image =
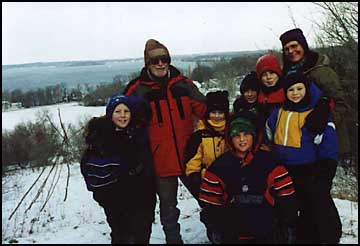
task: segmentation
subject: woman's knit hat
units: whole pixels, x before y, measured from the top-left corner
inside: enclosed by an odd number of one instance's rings
[[[226,115],[229,111],[229,102],[228,98],[229,94],[228,91],[224,90],[225,91],[220,91],[210,92],[206,94],[207,104],[207,111],[206,115],[208,116],[209,113],[216,110],[223,111]]]
[[[262,56],[257,60],[256,67],[256,72],[258,79],[260,79],[263,73],[267,71],[272,71],[276,73],[279,77],[282,75],[282,70],[281,68],[278,60],[277,57],[271,54],[267,54]]]
[[[309,50],[308,44],[304,35],[303,34],[302,30],[298,28],[296,28],[288,31],[287,31],[280,36],[280,38],[283,48],[288,42],[292,41],[296,41],[301,45],[305,52],[306,54]]]
[[[240,86],[240,91],[242,95],[247,91],[250,89],[254,90],[255,91],[259,92],[260,87],[259,82],[257,78],[256,73],[255,71],[251,71],[250,73],[246,75],[242,81],[241,85]]]
[[[165,45],[154,39],[150,39],[145,43],[144,58],[145,66],[148,66],[150,63],[150,58],[156,57],[165,56],[169,57],[169,65],[171,61],[171,58],[168,50]]]

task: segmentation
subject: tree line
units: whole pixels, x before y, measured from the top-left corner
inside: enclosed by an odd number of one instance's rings
[[[69,88],[63,83],[52,86],[48,86],[44,88],[39,88],[35,90],[24,91],[21,89],[17,89],[10,91],[7,90],[2,92],[2,100],[11,103],[20,102],[24,108],[28,108],[38,106],[50,105],[65,102],[77,101],[82,103],[86,106],[100,106],[104,105],[109,97],[113,94],[124,88],[124,83],[119,79],[122,75],[118,75],[113,78],[113,83],[102,83],[97,85],[79,84],[74,88]]]

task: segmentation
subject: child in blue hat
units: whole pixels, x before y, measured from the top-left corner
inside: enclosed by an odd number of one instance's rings
[[[146,112],[147,106],[145,101],[139,97],[117,94],[111,97],[106,107],[106,115],[99,117],[93,117],[88,123],[86,130],[86,143],[87,147],[81,159],[81,171],[84,177],[88,190],[93,193],[93,197],[104,209],[108,223],[111,228],[111,243],[122,244],[148,244],[150,237],[156,201],[156,196],[155,180],[152,161],[152,156],[149,145],[147,131],[144,125],[148,116]]]

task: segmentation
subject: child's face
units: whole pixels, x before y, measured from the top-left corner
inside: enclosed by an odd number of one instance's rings
[[[261,76],[261,80],[263,84],[267,87],[270,87],[275,86],[279,79],[279,77],[276,72],[270,71],[265,71]]]
[[[131,113],[130,110],[125,104],[121,103],[122,104],[117,105],[112,115],[112,120],[114,124],[120,128],[124,128],[127,127],[130,122],[131,117]]]
[[[248,151],[252,148],[253,144],[253,135],[249,133],[245,132],[241,132],[231,138],[232,144],[234,148],[235,152],[240,153],[238,154],[244,153]]]
[[[257,101],[257,97],[258,95],[256,90],[248,89],[250,90],[245,91],[244,93],[244,97],[248,103],[253,103]]]
[[[286,93],[287,97],[291,102],[296,103],[300,102],[304,97],[306,93],[306,88],[304,84],[300,82],[298,83],[297,83],[288,88]]]
[[[219,123],[225,120],[225,113],[222,111],[216,110],[209,112],[209,118],[212,122],[217,123]]]

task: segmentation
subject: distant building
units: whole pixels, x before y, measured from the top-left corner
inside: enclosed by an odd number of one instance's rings
[[[8,101],[2,101],[2,111],[6,111],[7,110],[11,107],[11,103]]]
[[[2,111],[6,111],[19,109],[23,108],[22,104],[21,102],[17,102],[11,103],[8,101],[2,101]]]

